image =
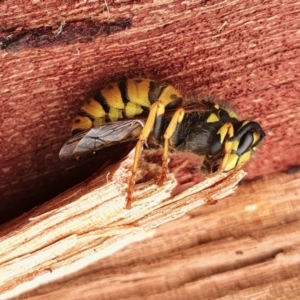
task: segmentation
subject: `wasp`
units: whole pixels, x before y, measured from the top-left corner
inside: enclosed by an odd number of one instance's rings
[[[183,95],[171,85],[167,85],[147,79],[127,79],[118,82],[112,83],[99,90],[79,111],[72,124],[72,136],[64,145],[59,154],[61,160],[66,161],[74,159],[78,160],[87,155],[101,153],[101,149],[106,149],[118,144],[135,141],[135,149],[134,160],[128,182],[126,202],[126,209],[131,208],[132,198],[135,182],[135,178],[142,149],[144,145],[152,149],[162,148],[161,174],[157,182],[158,185],[162,185],[167,176],[168,168],[168,154],[175,152],[188,152],[204,157],[201,170],[204,174],[209,175],[221,172],[227,172],[242,167],[253,155],[258,146],[266,136],[259,123],[248,120],[240,120],[234,111],[222,104],[217,103],[204,97],[194,97],[188,101],[183,101]]]

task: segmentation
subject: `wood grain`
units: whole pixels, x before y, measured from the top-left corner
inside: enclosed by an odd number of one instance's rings
[[[177,220],[168,223],[154,230],[159,223],[163,223],[170,210],[173,217],[179,217],[188,206],[179,201],[178,206],[170,203],[163,206],[161,210],[155,205],[146,205],[144,200],[134,210],[124,212],[118,208],[120,220],[116,222],[114,216],[116,209],[107,204],[101,204],[101,199],[91,205],[93,197],[84,201],[83,197],[62,206],[63,201],[69,202],[75,190],[57,198],[19,220],[15,225],[15,229],[1,241],[1,249],[5,249],[1,256],[1,277],[7,280],[1,286],[2,295],[5,299],[28,288],[35,289],[13,299],[81,299],[85,297],[92,299],[155,299],[267,299],[271,297],[278,299],[298,299],[300,287],[300,246],[299,242],[300,192],[300,172],[293,174],[279,174],[267,177],[241,185],[235,194],[229,196],[215,205],[206,205],[196,208]],[[193,203],[197,197],[207,196],[207,189],[203,191],[195,197],[191,196],[183,199]],[[217,184],[213,193],[218,192],[227,185]],[[181,214],[175,213],[176,206],[181,209]],[[128,245],[118,253],[114,251]],[[150,216],[145,212],[151,207]],[[139,208],[143,214],[138,216]],[[26,285],[17,286],[26,281]],[[34,235],[30,240],[28,234]],[[104,190],[98,189],[102,195]],[[37,288],[37,284],[44,284]]]
[[[187,96],[196,93],[213,94],[240,111],[240,116],[260,122],[267,135],[255,158],[245,167],[249,175],[236,193],[213,206],[202,206],[176,221],[160,227],[153,237],[134,244],[79,271],[72,270],[72,274],[23,294],[19,299],[83,299],[161,298],[171,299],[299,299],[299,201],[300,129],[299,36],[300,11],[298,1],[245,1],[185,1],[173,0],[153,1],[107,0],[109,11],[103,1],[0,1],[0,196],[0,223],[4,222],[58,195],[91,175],[101,164],[91,165],[68,172],[58,159],[58,152],[70,135],[70,124],[78,109],[101,85],[124,76],[151,78],[174,85]],[[7,263],[12,259],[14,268],[0,269],[13,272],[8,283],[2,275],[0,289],[11,290],[21,283],[33,280],[43,272],[45,280],[62,275],[55,272],[61,266],[57,256],[71,261],[80,257],[88,260],[90,253],[87,249],[106,241],[99,230],[91,233],[87,239],[73,231],[91,227],[79,227],[78,220],[95,225],[99,217],[92,219],[77,214],[72,221],[64,222],[61,212],[68,207],[68,197],[63,201],[52,201],[37,209],[31,220],[25,215],[1,227],[2,242],[9,244],[15,235],[22,238],[15,240],[14,248],[1,248]],[[27,224],[47,224],[48,220],[57,221],[52,229],[58,236],[49,235],[50,230],[37,234],[33,240],[21,240],[31,227]],[[14,277],[23,269],[29,277]],[[23,263],[32,257],[36,257],[31,266]],[[48,242],[54,247],[48,252],[43,248]],[[80,241],[80,251],[69,251]],[[59,239],[59,231],[67,230],[68,234]],[[13,249],[20,253],[11,258]],[[41,211],[47,206],[50,214]],[[82,189],[86,192],[87,185],[83,184]],[[96,200],[93,207],[100,205]]]
[[[177,184],[170,173],[169,180],[160,188],[151,180],[135,186],[133,208],[129,210],[125,209],[126,187],[133,160],[133,152],[128,159],[117,165],[110,167],[103,173],[93,177],[61,195],[8,224],[2,229],[0,243],[0,277],[2,281],[0,289],[0,297],[6,298],[11,294],[21,292],[24,287],[34,287],[39,283],[46,283],[48,278],[54,278],[71,273],[94,261],[107,256],[134,241],[141,240],[154,234],[154,230],[162,224],[180,217],[190,210],[203,204],[223,198],[234,191],[238,182],[246,175],[244,171],[224,173],[207,179],[193,186],[189,189],[175,196],[171,195],[172,190]],[[148,163],[144,162],[141,167],[144,171],[152,166]]]

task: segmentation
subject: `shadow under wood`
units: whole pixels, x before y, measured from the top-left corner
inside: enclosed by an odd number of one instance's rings
[[[1,198],[0,215],[0,224],[1,224],[19,216],[33,208],[42,204],[86,179],[96,172],[97,177],[106,167],[119,161],[127,155],[133,148],[136,142],[129,142],[102,150],[99,155],[95,155],[87,160],[82,162],[73,161],[69,165],[58,162],[60,165],[58,169],[54,169],[50,175],[49,173],[41,175],[37,172],[35,177],[24,180],[24,184],[20,183],[14,190],[10,190],[4,191]]]

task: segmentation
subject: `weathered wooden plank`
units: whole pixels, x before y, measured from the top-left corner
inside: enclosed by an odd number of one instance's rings
[[[299,93],[298,67],[299,63],[299,40],[298,29],[299,11],[297,1],[285,1],[283,10],[280,2],[268,1],[234,1],[145,1],[133,3],[129,1],[109,1],[110,19],[103,1],[54,1],[46,2],[33,1],[3,1],[0,5],[0,38],[6,42],[4,49],[0,50],[1,106],[1,123],[0,192],[1,196],[0,218],[2,222],[11,216],[53,197],[84,178],[93,171],[89,169],[75,173],[66,172],[58,157],[59,149],[68,138],[71,120],[82,103],[102,84],[125,75],[132,77],[148,77],[174,84],[184,93],[199,92],[215,94],[240,110],[241,114],[261,123],[267,134],[266,141],[255,159],[246,167],[250,178],[299,164]],[[120,17],[132,24],[123,30],[115,30],[115,23],[120,22]],[[93,33],[92,28],[102,25],[108,29],[111,24],[111,33],[99,30]],[[8,45],[19,34],[25,32],[27,36]]]
[[[33,286],[38,282],[44,282],[50,273],[51,277],[56,278],[57,274],[67,274],[100,258],[108,256],[131,242],[153,235],[155,229],[160,225],[180,217],[190,210],[203,204],[207,201],[215,201],[233,192],[237,184],[245,175],[244,171],[234,172],[219,175],[208,179],[175,196],[171,195],[172,190],[177,184],[175,180],[170,179],[164,186],[160,187],[148,181],[137,186],[134,195],[133,209],[129,210],[125,209],[126,186],[132,162],[132,157],[123,162],[107,169],[102,175],[96,176],[66,192],[51,201],[6,225],[1,232],[0,247],[0,277],[2,281],[0,289],[3,299],[9,296],[4,292],[21,290],[20,286],[25,285],[32,281]],[[144,173],[151,166],[144,161],[143,168]]]
[[[80,1],[1,1],[0,6],[0,37],[1,41],[0,60],[1,95],[0,110],[0,218],[1,222],[54,196],[86,177],[93,171],[91,167],[75,172],[66,172],[58,157],[59,149],[68,138],[71,120],[82,103],[101,85],[124,76],[135,77],[148,77],[175,85],[186,95],[195,92],[214,94],[238,108],[242,115],[260,122],[267,134],[264,145],[260,148],[255,159],[247,165],[248,179],[276,171],[283,171],[300,164],[299,93],[299,6],[297,1],[203,1],[108,1],[109,14],[104,2]],[[203,206],[186,216],[159,229],[154,238],[132,245],[84,270],[30,292],[21,298],[44,299],[70,296],[74,299],[108,297],[112,299],[129,298],[147,298],[258,299],[271,297],[277,299],[296,299],[299,293],[299,231],[299,174],[279,174],[242,185],[236,194],[214,206]],[[51,265],[61,266],[56,259],[64,247],[79,243],[83,248],[61,257],[72,260],[81,256],[86,260],[89,246],[104,242],[101,230],[95,230],[86,240],[84,235],[69,234],[66,244],[63,239],[47,252],[41,251],[37,261],[44,267],[45,276],[51,276]],[[25,224],[18,219],[2,228],[2,240],[19,233],[10,230]],[[59,213],[66,206],[66,201],[47,203],[49,209]],[[75,230],[70,224],[77,224],[81,217],[77,215],[71,222],[60,223],[63,230]],[[37,247],[40,241],[47,240],[48,231],[31,242]],[[51,214],[36,218],[31,221],[48,223]],[[36,254],[31,247],[22,249],[22,242],[15,250]],[[23,266],[16,256],[13,263],[24,270],[30,266]],[[9,255],[14,247],[1,249]]]
[[[300,173],[292,174],[278,174],[244,184],[232,195],[212,206],[205,205],[195,209],[175,221],[167,223],[154,231],[155,226],[165,221],[170,210],[172,218],[179,217],[173,202],[160,208],[143,202],[130,212],[119,210],[120,219],[116,221],[114,214],[117,210],[106,204],[91,205],[93,197],[86,200],[74,201],[75,190],[55,199],[28,215],[22,218],[0,243],[2,250],[0,268],[3,281],[1,291],[12,291],[4,297],[23,291],[17,284],[27,282],[26,287],[35,287],[37,283],[51,282],[24,294],[17,299],[46,299],[71,297],[77,300],[87,296],[91,299],[149,298],[184,299],[188,298],[211,299],[263,299],[268,296],[281,299],[289,299],[299,293],[300,261],[299,247],[300,185]],[[196,198],[213,194],[227,185],[217,184],[214,189],[204,190],[196,197],[189,196],[182,201],[194,202]],[[178,206],[183,212],[187,205],[179,201]],[[127,244],[127,247],[113,254],[117,249]],[[128,244],[147,237],[148,239],[129,245]],[[150,215],[146,212],[145,207],[151,207]],[[100,189],[101,195],[106,190]]]

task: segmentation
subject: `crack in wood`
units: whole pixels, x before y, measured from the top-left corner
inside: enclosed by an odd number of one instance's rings
[[[25,48],[33,48],[45,46],[61,44],[63,43],[70,44],[78,42],[81,43],[91,42],[95,37],[111,35],[112,34],[126,29],[131,27],[132,23],[131,19],[127,18],[121,18],[110,22],[100,22],[92,20],[70,21],[71,22],[62,21],[59,26],[46,26],[30,29],[15,29],[12,33],[11,29],[9,34],[0,39],[0,49],[5,50],[18,51]]]

